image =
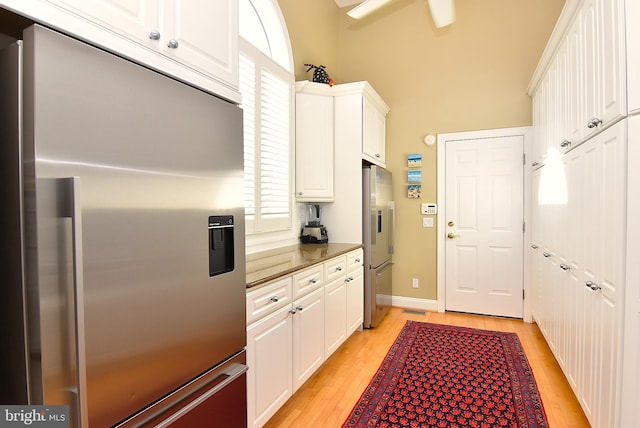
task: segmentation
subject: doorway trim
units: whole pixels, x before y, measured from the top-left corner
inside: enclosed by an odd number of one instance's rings
[[[446,160],[446,143],[450,141],[501,137],[510,136],[523,136],[524,161],[523,196],[524,200],[523,209],[525,228],[523,239],[523,285],[525,296],[523,303],[523,321],[532,323],[531,306],[530,280],[531,274],[531,249],[529,245],[531,241],[531,143],[532,127],[523,127],[503,128],[484,130],[437,134],[437,199],[439,207],[437,219],[437,300],[438,312],[445,312],[446,296],[446,261],[445,248],[446,238],[445,234],[446,228],[445,222],[446,216],[446,190],[445,186]]]

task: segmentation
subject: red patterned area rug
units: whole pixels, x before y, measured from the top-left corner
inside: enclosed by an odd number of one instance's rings
[[[499,427],[528,428],[549,427],[533,374],[516,334],[411,321],[407,321],[374,377],[345,422],[342,428],[383,427]]]

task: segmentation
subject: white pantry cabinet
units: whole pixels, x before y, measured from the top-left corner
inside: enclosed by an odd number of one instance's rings
[[[331,202],[334,198],[334,109],[331,88],[325,84],[304,81],[296,83],[296,154],[295,197],[300,202]]]
[[[0,0],[0,5],[28,17],[120,55],[187,82],[235,102],[241,101],[238,90],[238,4],[236,0],[213,0],[205,2],[178,0]]]
[[[355,330],[362,328],[363,313],[362,262],[362,249],[357,249],[281,278],[247,292],[247,358],[249,369],[247,373],[248,427],[261,427]],[[330,341],[334,346],[326,347]]]
[[[640,357],[638,309],[637,289],[640,280],[635,261],[629,258],[634,252],[638,200],[634,183],[638,162],[632,125],[638,118],[626,115],[638,110],[638,85],[632,73],[638,73],[637,55],[639,6],[634,0],[625,0],[578,0],[566,4],[529,87],[533,99],[534,143],[534,161],[539,163],[532,173],[532,269],[533,315],[593,427],[636,426],[640,421],[636,400],[640,381],[637,362]],[[548,156],[555,148],[556,156]]]
[[[589,420],[594,428],[616,426],[616,404],[620,398],[620,385],[619,368],[623,349],[621,339],[623,317],[625,270],[624,260],[626,201],[626,121],[621,121],[566,154],[561,165],[548,164],[534,172],[533,185],[545,198],[534,198],[533,208],[534,232],[533,257],[532,289],[540,303],[534,304],[534,317],[567,377]],[[566,195],[548,196],[562,186],[556,181],[561,175],[566,179]],[[557,168],[564,173],[560,175],[553,168]]]

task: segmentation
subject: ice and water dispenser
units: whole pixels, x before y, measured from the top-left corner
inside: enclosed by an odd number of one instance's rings
[[[214,276],[229,272],[234,270],[234,220],[232,215],[225,215],[223,216],[210,216],[208,221],[209,239],[209,271],[210,276]]]

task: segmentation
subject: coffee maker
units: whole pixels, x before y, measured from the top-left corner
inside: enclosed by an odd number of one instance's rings
[[[307,209],[307,224],[301,229],[300,239],[302,243],[328,243],[328,236],[326,228],[321,224],[320,215],[320,204],[307,204],[306,211]]]

